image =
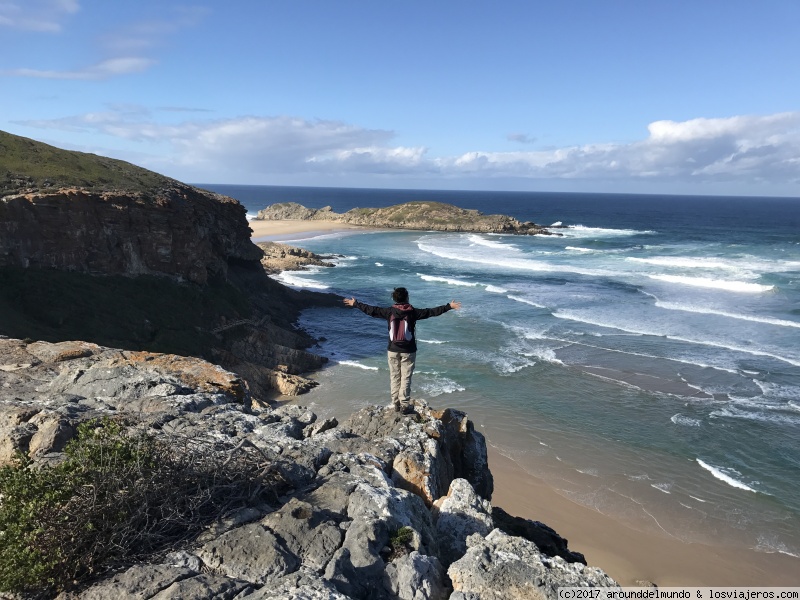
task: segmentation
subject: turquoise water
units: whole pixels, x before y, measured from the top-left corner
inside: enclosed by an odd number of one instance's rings
[[[357,206],[381,206],[414,199],[438,200],[546,224],[563,222],[562,237],[457,234],[399,231],[324,235],[290,242],[316,252],[341,254],[336,268],[281,274],[284,283],[351,296],[371,304],[388,305],[393,286],[408,286],[412,304],[425,308],[460,299],[464,308],[418,324],[418,367],[412,393],[434,405],[465,409],[494,446],[570,498],[639,527],[688,541],[722,543],[800,556],[800,200],[468,192],[427,192],[214,186],[241,200],[251,213],[272,202],[292,200],[314,207],[330,205],[339,212]],[[345,308],[306,310],[300,323],[313,334],[327,338],[317,350],[331,358],[331,367],[316,376],[323,384],[307,397],[323,407],[331,398],[348,398],[352,406],[387,402],[386,332],[381,322]]]

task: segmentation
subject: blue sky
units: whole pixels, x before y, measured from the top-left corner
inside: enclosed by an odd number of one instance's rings
[[[124,159],[187,182],[413,188],[771,195],[800,196],[800,3],[795,0],[594,0],[475,2],[248,0],[177,2],[170,0],[0,0],[0,129],[62,147]]]

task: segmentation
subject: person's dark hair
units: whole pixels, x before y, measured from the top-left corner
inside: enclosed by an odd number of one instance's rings
[[[408,290],[404,287],[399,287],[394,289],[392,296],[394,302],[399,303],[407,303],[409,298]]]

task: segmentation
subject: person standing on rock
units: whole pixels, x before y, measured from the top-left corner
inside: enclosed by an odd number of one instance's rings
[[[416,321],[441,315],[452,309],[459,310],[462,303],[455,301],[433,308],[418,309],[409,304],[409,294],[405,287],[394,288],[392,296],[394,303],[391,307],[379,307],[368,305],[358,301],[353,297],[343,299],[344,304],[349,307],[355,307],[371,317],[384,319],[388,322],[389,338],[387,351],[390,376],[390,390],[392,402],[397,410],[406,413],[413,412],[410,394],[412,377],[415,366],[417,348],[415,331]]]

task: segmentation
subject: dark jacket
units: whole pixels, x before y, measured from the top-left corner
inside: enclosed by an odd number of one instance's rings
[[[388,351],[410,353],[417,351],[415,326],[417,321],[440,315],[452,309],[449,304],[431,308],[417,309],[409,304],[396,304],[390,307],[378,307],[365,304],[357,300],[354,306],[368,315],[375,318],[381,318],[387,320],[387,329]],[[400,316],[407,315],[408,328],[414,334],[412,339],[401,346],[389,340],[388,329],[390,325],[390,318],[393,313],[397,313]]]

